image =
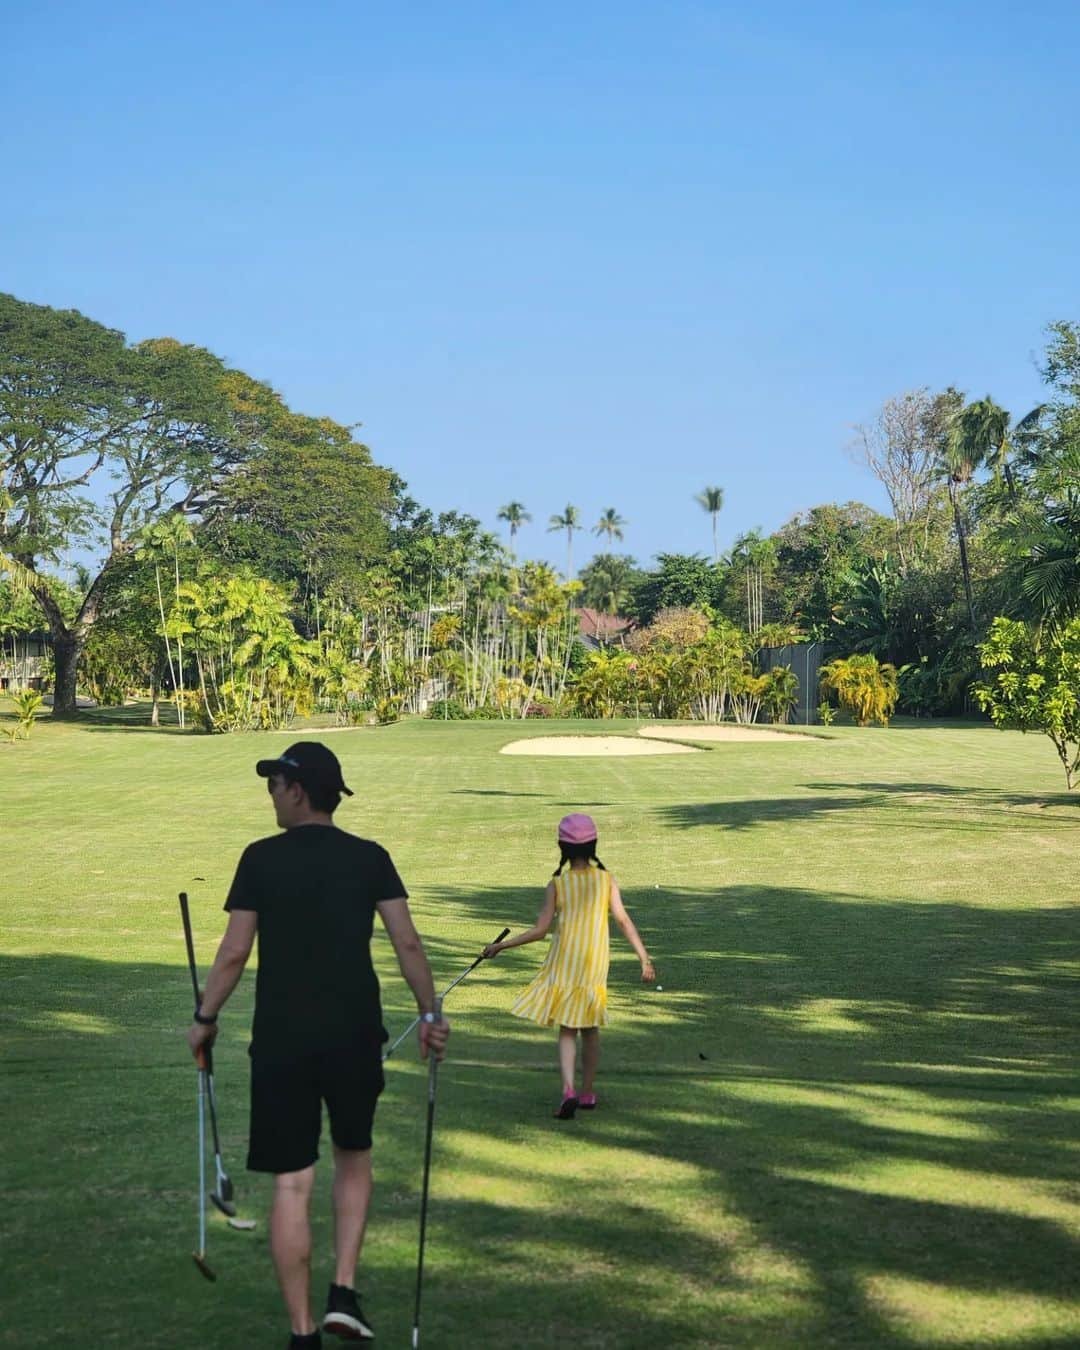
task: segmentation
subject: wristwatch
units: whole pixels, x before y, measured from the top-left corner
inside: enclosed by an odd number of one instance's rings
[[[211,1026],[216,1025],[218,1019],[216,1015],[212,1016],[205,1016],[201,1011],[197,1009],[194,1014],[194,1020],[197,1024],[205,1026]]]
[[[441,1019],[436,1013],[430,1011],[421,1014],[419,1020],[424,1023],[431,1024],[438,1023]]]

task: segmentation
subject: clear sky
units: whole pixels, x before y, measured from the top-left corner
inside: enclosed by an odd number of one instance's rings
[[[721,542],[757,524],[771,531],[800,508],[853,497],[883,506],[875,481],[845,456],[852,426],[904,388],[953,384],[1023,414],[1041,396],[1038,363],[1048,320],[1080,317],[1076,85],[1080,54],[1080,7],[1072,3],[722,2],[368,3],[364,0],[8,2],[3,18],[5,57],[0,288],[40,303],[76,308],[137,338],[166,334],[206,346],[279,389],[297,410],[363,423],[361,435],[427,506],[468,510],[493,528],[499,505],[517,498],[534,514],[518,551],[562,560],[561,537],[544,533],[548,517],[573,501],[590,524],[610,505],[629,520],[624,548],[643,562],[660,550],[710,549],[709,520],[692,498],[706,483],[725,487]],[[580,536],[575,556],[583,562],[597,542]]]

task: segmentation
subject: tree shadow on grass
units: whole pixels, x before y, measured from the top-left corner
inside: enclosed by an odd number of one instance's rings
[[[924,799],[961,799],[979,807],[1028,806],[1043,808],[1058,806],[1080,807],[1080,794],[1067,792],[1051,792],[1039,794],[1021,793],[951,784],[908,782],[864,782],[844,783],[829,781],[807,783],[799,785],[810,790],[834,791],[838,789],[857,790],[876,797],[895,795]]]
[[[934,785],[904,785],[811,783],[803,786],[817,795],[671,804],[654,809],[661,825],[682,829],[710,827],[728,831],[744,831],[773,824],[791,824],[839,812],[860,813],[902,823],[914,823],[922,830],[984,833],[986,815],[999,816],[1002,809],[1077,805],[1080,799],[1062,794],[1027,795],[950,787],[938,791]],[[1021,808],[1010,816],[1010,827],[1074,828],[1076,821],[1064,815],[1047,816]],[[837,792],[837,788],[861,789],[857,792]]]
[[[530,946],[484,963],[452,993],[453,1052],[440,1073],[425,1319],[432,1344],[629,1347],[880,1347],[905,1350],[930,1343],[1064,1346],[1079,1343],[1078,1257],[1074,1151],[1080,1022],[1075,959],[1076,908],[989,909],[744,886],[714,890],[627,891],[627,903],[659,965],[664,994],[644,990],[616,934],[597,1113],[564,1123],[549,1116],[557,1088],[553,1035],[508,1016],[510,999],[536,971],[544,949]],[[200,1287],[174,1231],[177,1214],[187,1217],[194,1085],[180,1034],[191,1004],[181,949],[174,966],[50,956],[0,957],[0,1014],[9,1032],[2,1170],[14,1300],[6,1310],[12,1324],[32,1328],[54,1270],[68,1271],[48,1342],[92,1324],[115,1338],[136,1331],[141,1344],[231,1346],[278,1322],[266,1249],[228,1247],[221,1299]],[[375,1275],[380,1339],[404,1344],[410,1315],[426,1070],[410,1056],[392,1063],[376,1129],[379,1184],[365,1267]],[[416,910],[440,988],[461,973],[496,930],[533,922],[517,887],[426,890]],[[229,1162],[247,1204],[262,1193],[241,1169],[249,980],[227,1010],[217,1057]],[[119,1273],[74,1297],[65,1235],[89,1225],[96,1250],[108,1251]],[[410,1006],[385,940],[376,947],[391,1033]],[[948,1309],[906,1321],[894,1300],[916,1304],[925,1290],[940,1290]],[[155,1320],[163,1301],[177,1320],[165,1330]]]

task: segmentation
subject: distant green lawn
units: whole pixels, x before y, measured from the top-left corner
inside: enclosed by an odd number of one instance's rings
[[[451,995],[452,1054],[440,1075],[423,1344],[450,1347],[1060,1347],[1080,1345],[1080,882],[1080,794],[1068,799],[1049,743],[983,728],[922,724],[767,745],[719,744],[697,755],[616,759],[504,757],[498,747],[521,735],[635,733],[632,724],[410,723],[329,737],[356,792],[338,823],[387,844],[409,886],[441,987],[502,927],[531,924],[555,859],[554,824],[567,809],[589,810],[600,823],[601,849],[658,964],[663,993],[641,988],[635,959],[616,934],[597,1113],[563,1125],[549,1118],[558,1090],[553,1035],[520,1024],[505,1011],[543,955],[538,945],[485,964]],[[245,1174],[246,1036],[253,982],[247,978],[225,1015],[217,1063],[227,1162],[254,1237],[212,1222],[208,1255],[220,1278],[210,1286],[193,1269],[195,1077],[181,1039],[191,1006],[175,893],[189,890],[201,963],[210,961],[224,920],[219,909],[240,849],[274,825],[253,760],[289,744],[285,736],[209,737],[143,729],[132,712],[122,726],[101,715],[79,726],[39,724],[29,742],[0,746],[2,818],[0,1148],[1,1346],[281,1347],[287,1337],[267,1254],[267,1181]],[[424,1111],[424,1074],[411,1051],[392,1063],[377,1120],[377,1189],[360,1281],[383,1348],[409,1344]],[[410,1017],[410,1000],[382,934],[376,948],[391,1033]],[[319,1186],[315,1262],[317,1299],[330,1273],[329,1205]]]

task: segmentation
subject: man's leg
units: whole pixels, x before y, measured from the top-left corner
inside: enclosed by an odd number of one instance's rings
[[[311,1239],[309,1204],[314,1181],[315,1167],[311,1166],[300,1171],[276,1174],[271,1215],[271,1247],[276,1273],[294,1333],[309,1334],[317,1328],[310,1311],[310,1271]]]
[[[335,1220],[336,1284],[350,1289],[354,1287],[356,1268],[364,1237],[368,1209],[373,1186],[371,1149],[357,1150],[341,1148],[334,1144],[335,1169],[333,1187],[333,1201]]]

